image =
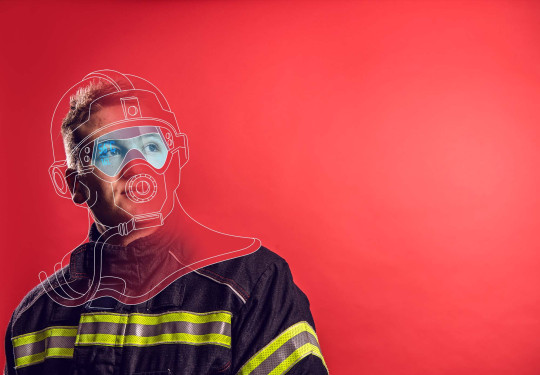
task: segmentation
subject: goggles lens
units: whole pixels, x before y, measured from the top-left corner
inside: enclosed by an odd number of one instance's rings
[[[169,150],[162,134],[158,127],[150,126],[139,126],[116,130],[106,134],[96,139],[94,143],[94,150],[92,160],[92,164],[108,176],[112,177],[117,175],[128,162],[135,159],[145,160],[156,169],[161,169],[166,162]]]

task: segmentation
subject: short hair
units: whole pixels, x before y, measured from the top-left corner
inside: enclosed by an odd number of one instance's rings
[[[91,81],[85,86],[79,88],[74,95],[70,96],[70,108],[63,120],[61,126],[61,132],[63,139],[66,156],[67,167],[79,170],[80,162],[77,152],[74,152],[77,145],[81,140],[76,137],[75,131],[77,127],[87,120],[90,106],[95,100],[105,95],[118,91],[116,87],[111,83],[107,81],[97,79]],[[103,106],[97,103],[91,106],[93,113],[99,111]]]

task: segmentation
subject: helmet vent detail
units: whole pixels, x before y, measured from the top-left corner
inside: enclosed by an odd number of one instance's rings
[[[120,98],[121,101],[125,119],[135,118],[139,118],[142,117],[138,98],[136,97],[129,97],[125,98]]]

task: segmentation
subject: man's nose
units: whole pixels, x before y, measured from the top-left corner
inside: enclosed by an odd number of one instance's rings
[[[142,174],[148,174],[148,172],[151,172],[151,168],[149,167],[147,162],[143,159],[137,158],[138,159],[133,159],[126,164],[123,169],[124,169],[122,176],[122,178],[127,180],[134,176]]]

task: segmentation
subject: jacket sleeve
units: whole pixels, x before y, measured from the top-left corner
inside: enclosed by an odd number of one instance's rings
[[[12,343],[11,339],[12,337],[12,332],[13,316],[9,323],[6,331],[5,342],[5,357],[6,361],[4,371],[4,375],[16,375],[15,368],[14,357]]]
[[[295,375],[305,374],[318,375],[329,374],[322,355],[315,330],[314,322],[309,309],[309,301],[303,292],[295,285],[289,268],[286,262],[272,263],[261,276],[253,289],[249,298],[237,316],[233,317],[232,332],[232,374],[251,375],[273,373]]]

